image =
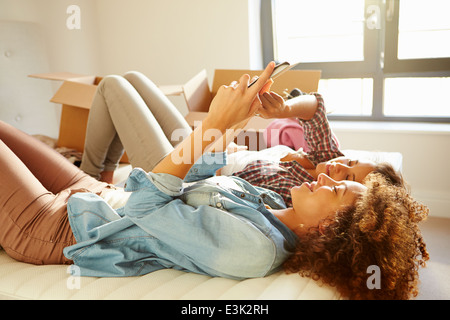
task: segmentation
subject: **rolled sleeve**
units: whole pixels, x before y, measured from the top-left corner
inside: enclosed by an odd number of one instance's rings
[[[227,152],[218,152],[216,153],[207,153],[203,154],[201,158],[194,164],[186,176],[184,180],[186,182],[192,182],[201,180],[209,178],[215,176],[217,170],[221,169],[223,167],[227,164]]]
[[[316,165],[321,162],[327,161],[336,157],[343,156],[338,147],[338,143],[335,139],[327,118],[325,105],[322,97],[319,93],[314,93],[318,102],[318,108],[313,118],[309,120],[305,120],[301,121],[304,129],[304,137],[310,149],[308,153],[308,159]]]

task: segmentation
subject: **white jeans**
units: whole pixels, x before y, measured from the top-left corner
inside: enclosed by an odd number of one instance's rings
[[[166,96],[158,89],[156,85],[143,74],[136,72],[129,72],[122,77],[114,75],[105,77],[99,85],[90,110],[86,134],[85,148],[80,168],[85,172],[98,179],[101,171],[112,171],[116,169],[125,149],[132,166],[142,168],[146,171],[151,171],[155,165],[173,150],[174,146],[183,140],[179,132],[183,132],[182,136],[188,135],[192,130],[181,114]],[[173,139],[172,134],[176,128],[180,130]]]

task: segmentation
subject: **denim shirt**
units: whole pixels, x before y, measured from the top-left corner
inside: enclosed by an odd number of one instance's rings
[[[65,256],[73,261],[78,268],[72,268],[72,272],[84,276],[110,277],[119,276],[137,276],[164,268],[171,268],[203,274],[238,279],[261,277],[277,271],[282,263],[294,251],[298,237],[265,208],[265,203],[274,208],[285,208],[283,200],[274,192],[253,186],[238,177],[213,177],[216,170],[226,164],[226,153],[205,155],[193,166],[184,180],[165,173],[147,173],[138,168],[133,170],[127,180],[124,190],[133,192],[124,207],[114,210],[100,197],[91,193],[76,193],[68,201],[69,220],[77,243],[64,249]]]

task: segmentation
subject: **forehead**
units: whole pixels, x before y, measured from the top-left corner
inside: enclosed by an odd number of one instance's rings
[[[360,183],[352,181],[344,180],[339,183],[338,191],[337,194],[336,201],[332,201],[329,203],[333,203],[333,210],[344,207],[354,205],[357,200],[360,196],[362,194],[368,189]]]
[[[362,184],[358,182],[346,180],[345,179],[342,183],[346,189],[346,191],[345,196],[353,199],[359,195],[367,190],[367,187]]]

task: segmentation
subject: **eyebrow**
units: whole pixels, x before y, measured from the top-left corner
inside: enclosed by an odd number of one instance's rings
[[[353,166],[357,165],[359,162],[359,161],[357,158],[355,161],[354,159],[354,163]],[[356,176],[354,172],[353,175],[353,181],[356,181]]]

